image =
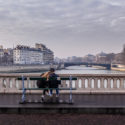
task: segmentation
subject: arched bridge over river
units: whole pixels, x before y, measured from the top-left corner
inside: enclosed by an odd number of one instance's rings
[[[99,66],[104,67],[109,70],[111,69],[111,64],[104,64],[98,63],[94,63],[80,62],[75,62],[77,63],[73,62],[66,62],[65,64],[64,62],[64,67],[72,66],[79,65],[84,65],[88,67],[91,66]]]

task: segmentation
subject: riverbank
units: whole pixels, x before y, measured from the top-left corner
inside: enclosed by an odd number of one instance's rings
[[[105,70],[106,68],[107,67],[99,66],[91,66],[94,68],[101,69]]]
[[[111,70],[113,70],[118,71],[125,72],[125,65],[121,64],[112,64]]]
[[[118,71],[125,72],[125,68],[113,67],[111,67],[111,70]]]
[[[58,68],[58,65],[21,65],[17,66],[14,65],[10,66],[0,66],[0,73],[22,73],[35,72],[39,72],[44,71],[42,72],[47,71],[52,67],[56,69]]]
[[[125,72],[125,67],[111,67],[111,70],[114,71],[118,71]],[[95,68],[103,70],[106,70],[106,67],[98,66],[93,66],[91,67]]]

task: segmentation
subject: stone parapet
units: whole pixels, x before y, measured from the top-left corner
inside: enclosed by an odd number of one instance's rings
[[[96,94],[103,93],[117,93],[121,94],[124,93],[125,87],[125,75],[123,74],[59,74],[60,77],[67,77],[71,76],[73,77],[77,77],[77,80],[72,80],[72,87],[77,89],[78,90],[73,90],[73,93],[98,93]],[[21,90],[18,90],[22,88],[22,81],[17,80],[17,78],[23,76],[27,77],[27,80],[25,80],[25,87],[37,87],[36,84],[37,81],[35,80],[33,81],[29,80],[29,77],[33,77],[40,76],[40,74],[23,74],[19,73],[21,74],[0,74],[0,93],[21,93]],[[61,87],[69,87],[69,80],[64,80],[66,81],[62,81],[62,83]],[[39,93],[42,91],[29,90],[31,91],[26,91],[29,93]],[[65,91],[60,91],[63,93],[68,93]]]

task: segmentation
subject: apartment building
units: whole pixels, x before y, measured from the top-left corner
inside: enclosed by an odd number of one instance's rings
[[[46,64],[53,63],[54,59],[54,53],[43,44],[40,44],[36,43],[35,45],[36,49],[38,49],[42,51],[43,53],[43,58],[44,64]]]
[[[35,48],[31,48],[28,46],[18,45],[13,51],[13,60],[14,64],[48,64],[53,63],[54,57],[54,56],[53,52],[44,45],[42,44],[37,44],[36,43]]]
[[[43,52],[40,50],[33,48],[31,48],[27,46],[18,45],[13,51],[13,58],[14,64],[43,64],[44,63],[43,60]]]

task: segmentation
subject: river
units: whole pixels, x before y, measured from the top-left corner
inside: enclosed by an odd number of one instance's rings
[[[110,70],[101,69],[92,67],[78,66],[70,66],[66,68],[61,70],[56,70],[56,74],[125,74],[125,72],[118,71]],[[46,71],[39,71],[37,72],[28,72],[24,73],[23,71],[23,74],[38,74],[38,75]]]
[[[90,67],[80,66],[71,66],[69,67],[65,68],[67,69],[57,70],[56,73],[59,74],[125,74],[125,72],[116,71],[112,70],[107,70]]]

